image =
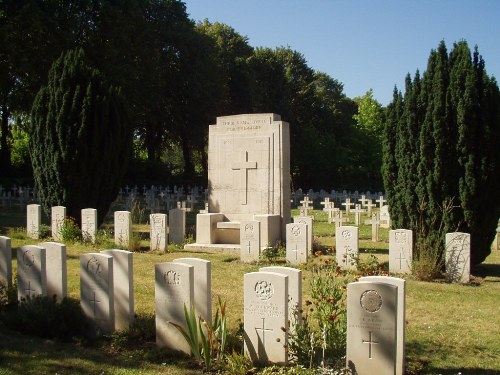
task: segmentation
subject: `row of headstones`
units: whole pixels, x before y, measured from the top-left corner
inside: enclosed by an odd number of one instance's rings
[[[357,199],[362,196],[364,196],[373,200],[385,194],[382,192],[373,192],[368,191],[364,192],[354,191],[354,192],[345,190],[339,191],[333,189],[329,192],[323,189],[316,193],[313,189],[309,189],[306,193],[300,188],[295,191],[291,191],[292,204],[297,205],[297,202],[301,199],[306,195],[313,199],[321,199],[328,198],[332,199],[336,201],[342,201],[348,198],[353,199]]]
[[[168,243],[182,244],[184,242],[186,223],[186,211],[181,209],[171,209],[167,218],[167,214],[150,214],[150,229],[151,249],[165,251]],[[115,244],[127,247],[130,241],[132,223],[131,218],[131,213],[128,211],[114,211],[114,230]],[[97,210],[91,208],[81,209],[81,226],[82,236],[85,241],[94,243],[96,239],[97,227]],[[29,238],[38,239],[41,222],[41,206],[36,204],[27,205],[27,234]],[[66,214],[66,207],[62,206],[55,206],[51,208],[51,230],[53,241],[62,241],[62,227]],[[170,227],[167,225],[170,221]]]
[[[347,366],[356,369],[358,374],[376,373],[381,374],[404,374],[404,364],[405,280],[389,277],[369,277],[347,285]],[[244,274],[244,341],[245,353],[256,363],[273,363],[284,364],[288,363],[288,333],[301,323],[302,299],[302,275],[300,270],[287,267],[263,267],[257,272]],[[155,320],[157,345],[190,353],[190,346],[173,323],[185,328],[184,309],[193,307],[197,316],[210,323],[212,314],[211,307],[211,261],[194,258],[181,258],[155,265]],[[133,268],[133,253],[122,250],[106,250],[99,253],[84,254],[80,256],[80,298],[82,310],[94,325],[94,334],[108,334],[114,331],[128,328],[134,319]],[[59,301],[66,296],[66,247],[61,243],[43,243],[38,246],[30,245],[17,248],[18,268],[18,296],[20,300],[39,295],[56,295]],[[10,239],[0,236],[0,281],[11,286],[4,268],[11,268],[11,257]]]
[[[0,184],[0,207],[10,208],[14,205],[18,205],[22,210],[25,205],[30,202],[39,202],[39,196],[38,192],[35,188],[28,186],[19,186],[13,185],[11,189],[6,189]]]

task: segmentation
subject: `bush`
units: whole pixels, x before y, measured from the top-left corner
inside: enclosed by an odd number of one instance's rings
[[[69,217],[65,217],[60,229],[60,233],[63,241],[68,242],[75,242],[80,241],[82,237],[82,233],[80,228],[74,218],[67,216]]]

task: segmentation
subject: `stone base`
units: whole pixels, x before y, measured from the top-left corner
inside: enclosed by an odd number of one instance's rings
[[[241,248],[239,244],[205,244],[191,243],[193,244],[188,244],[184,246],[184,250],[194,252],[199,252],[220,253],[226,253],[235,255],[240,256]]]

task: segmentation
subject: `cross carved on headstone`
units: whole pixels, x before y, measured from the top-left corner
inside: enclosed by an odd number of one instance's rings
[[[96,294],[94,290],[93,295],[93,300],[92,297],[89,301],[92,305],[93,303],[93,311],[94,317],[98,316],[96,314],[96,304],[102,302],[96,299]]]
[[[28,281],[28,287],[24,290],[27,292],[27,296],[30,297],[31,297],[31,292],[36,292],[36,290],[32,289],[31,286],[31,281]]]
[[[265,318],[261,318],[262,320],[262,328],[258,327],[255,328],[256,332],[261,331],[262,335],[261,337],[258,333],[257,333],[262,342],[265,351],[265,333],[268,332],[273,332],[273,329],[265,328]]]
[[[242,206],[247,204],[248,180],[248,169],[257,169],[257,161],[248,161],[248,152],[243,150],[242,159],[244,160],[237,162],[233,162],[231,169],[240,171],[240,188],[243,192],[240,199]]]
[[[377,341],[372,340],[372,333],[373,332],[369,331],[369,339],[367,340],[362,339],[362,343],[364,344],[368,344],[369,346],[369,359],[372,359],[372,344],[379,344],[379,342]]]
[[[396,260],[399,260],[399,266],[400,266],[399,268],[401,271],[402,267],[402,261],[407,259],[403,256],[403,252],[402,250],[399,254],[399,257],[396,258]]]

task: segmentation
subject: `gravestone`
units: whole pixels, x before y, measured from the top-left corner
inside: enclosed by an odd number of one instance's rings
[[[39,235],[41,220],[41,206],[37,204],[31,204],[27,206],[27,236],[32,239],[38,239]]]
[[[249,262],[258,261],[260,254],[260,222],[255,220],[251,221],[247,220],[240,222],[240,240],[241,252],[240,257],[241,261],[245,262]]]
[[[168,220],[169,224],[169,239],[170,243],[176,244],[180,245],[184,243],[185,236],[186,234],[185,230],[186,226],[186,210],[176,208],[169,210],[169,216]]]
[[[470,234],[457,232],[446,234],[445,263],[447,278],[450,282],[468,283],[470,280]]]
[[[291,223],[286,225],[286,261],[291,264],[296,264],[307,263],[308,257],[307,243],[308,233],[308,225],[301,223]]]
[[[211,262],[207,260],[196,258],[180,258],[173,260],[173,262],[187,264],[194,267],[193,274],[194,272],[194,291],[193,302],[197,317],[199,316],[209,324],[212,322],[212,307],[211,302],[212,298],[211,287]]]
[[[116,249],[107,250],[101,251],[101,254],[107,255],[113,257],[113,285],[115,322],[114,329],[117,330],[121,330],[128,329],[134,320],[134,300],[133,277],[133,253],[129,251]]]
[[[288,339],[288,275],[268,272],[253,272],[244,275],[244,345],[245,355],[249,357],[253,363],[267,364],[269,363],[286,364],[288,359],[287,343]]]
[[[47,296],[46,252],[46,249],[39,246],[27,245],[25,246],[17,247],[17,260],[18,300],[24,300],[38,295]]]
[[[359,281],[371,282],[388,284],[396,286],[398,288],[397,309],[397,321],[396,356],[396,375],[405,375],[405,344],[406,340],[405,336],[406,316],[406,280],[399,278],[384,276],[366,276],[359,278]]]
[[[11,238],[4,236],[0,236],[0,285],[8,288],[12,288],[12,259]]]
[[[184,305],[189,313],[194,301],[194,267],[183,263],[165,262],[155,265],[155,310],[156,342],[157,346],[169,348],[182,351],[187,354],[191,352],[190,347],[181,333],[171,322],[179,325],[187,329],[185,320]]]
[[[95,243],[96,238],[97,226],[97,210],[92,208],[81,209],[81,224],[82,238],[84,242],[88,242]]]
[[[293,222],[295,223],[306,224],[307,226],[307,249],[308,251],[312,251],[313,245],[313,218],[310,216],[296,216],[298,217],[293,217]]]
[[[411,274],[413,250],[413,233],[411,230],[401,229],[389,230],[389,272],[394,273]]]
[[[372,228],[372,241],[374,242],[378,242],[379,240],[380,217],[379,214],[380,213],[375,212],[373,213],[372,214],[371,224]]]
[[[396,374],[397,354],[397,347],[398,287],[389,284],[374,282],[360,281],[348,284],[347,289],[347,337],[346,366],[354,373],[361,375],[392,375]]]
[[[52,237],[55,242],[61,241],[63,240],[62,235],[62,229],[64,224],[64,220],[66,216],[66,207],[62,206],[55,206],[51,208],[51,225]]]
[[[164,251],[167,249],[168,239],[168,228],[167,215],[165,214],[158,213],[154,214],[150,214],[150,250],[157,250]]]
[[[38,245],[46,250],[46,265],[47,295],[50,297],[56,296],[56,301],[61,302],[67,295],[67,264],[66,247],[64,244],[55,242],[43,242]]]
[[[332,223],[334,219],[334,213],[337,211],[339,211],[339,208],[335,208],[334,206],[334,202],[333,202],[327,201],[329,202],[320,202],[326,206],[323,209],[324,212],[327,212],[328,222],[328,223]]]
[[[354,214],[355,221],[355,225],[361,225],[361,215],[367,210],[362,209],[360,204],[356,204],[355,207],[355,209],[351,209],[351,213],[352,211]]]
[[[335,226],[336,228],[342,226],[345,221],[346,223],[346,221],[343,217],[343,211],[337,208],[335,212],[334,210],[333,216],[334,214],[333,222],[334,220]]]
[[[115,328],[114,279],[114,270],[113,257],[109,255],[98,253],[87,253],[80,256],[80,301],[81,307],[84,313],[92,323],[92,336],[99,336],[103,334],[109,334],[113,332]]]
[[[391,221],[389,211],[389,206],[385,205],[387,206],[382,206],[380,210],[380,220],[381,222],[380,226],[383,228],[390,228],[391,225]]]
[[[261,246],[271,246],[285,237],[285,225],[290,222],[290,189],[289,124],[281,120],[279,115],[268,113],[217,117],[216,124],[209,127],[208,161],[208,189],[209,213],[197,215],[197,245],[208,249],[219,244],[239,244],[240,221],[260,220]],[[187,245],[188,249],[195,246]]]
[[[358,258],[359,254],[359,228],[354,226],[341,226],[336,228],[336,232],[335,236],[336,240],[336,260],[338,265],[343,269],[356,269],[357,267],[356,262]]]
[[[351,206],[354,206],[354,203],[351,203],[351,199],[350,198],[346,198],[344,203],[340,204],[343,206],[345,206],[345,211],[347,216],[348,215],[350,214]]]
[[[302,206],[299,206],[300,217],[301,216],[303,217],[308,216],[309,212],[313,210],[313,206],[309,206],[314,202],[310,201],[309,196],[306,195],[302,201],[298,202],[302,204]]]
[[[131,213],[128,211],[114,211],[114,234],[115,244],[119,246],[127,247],[129,246],[131,231]]]
[[[293,330],[296,325],[301,323],[302,317],[302,271],[296,268],[277,266],[270,266],[266,267],[261,267],[258,272],[270,272],[282,274],[288,276],[288,317],[290,324],[290,329]]]

